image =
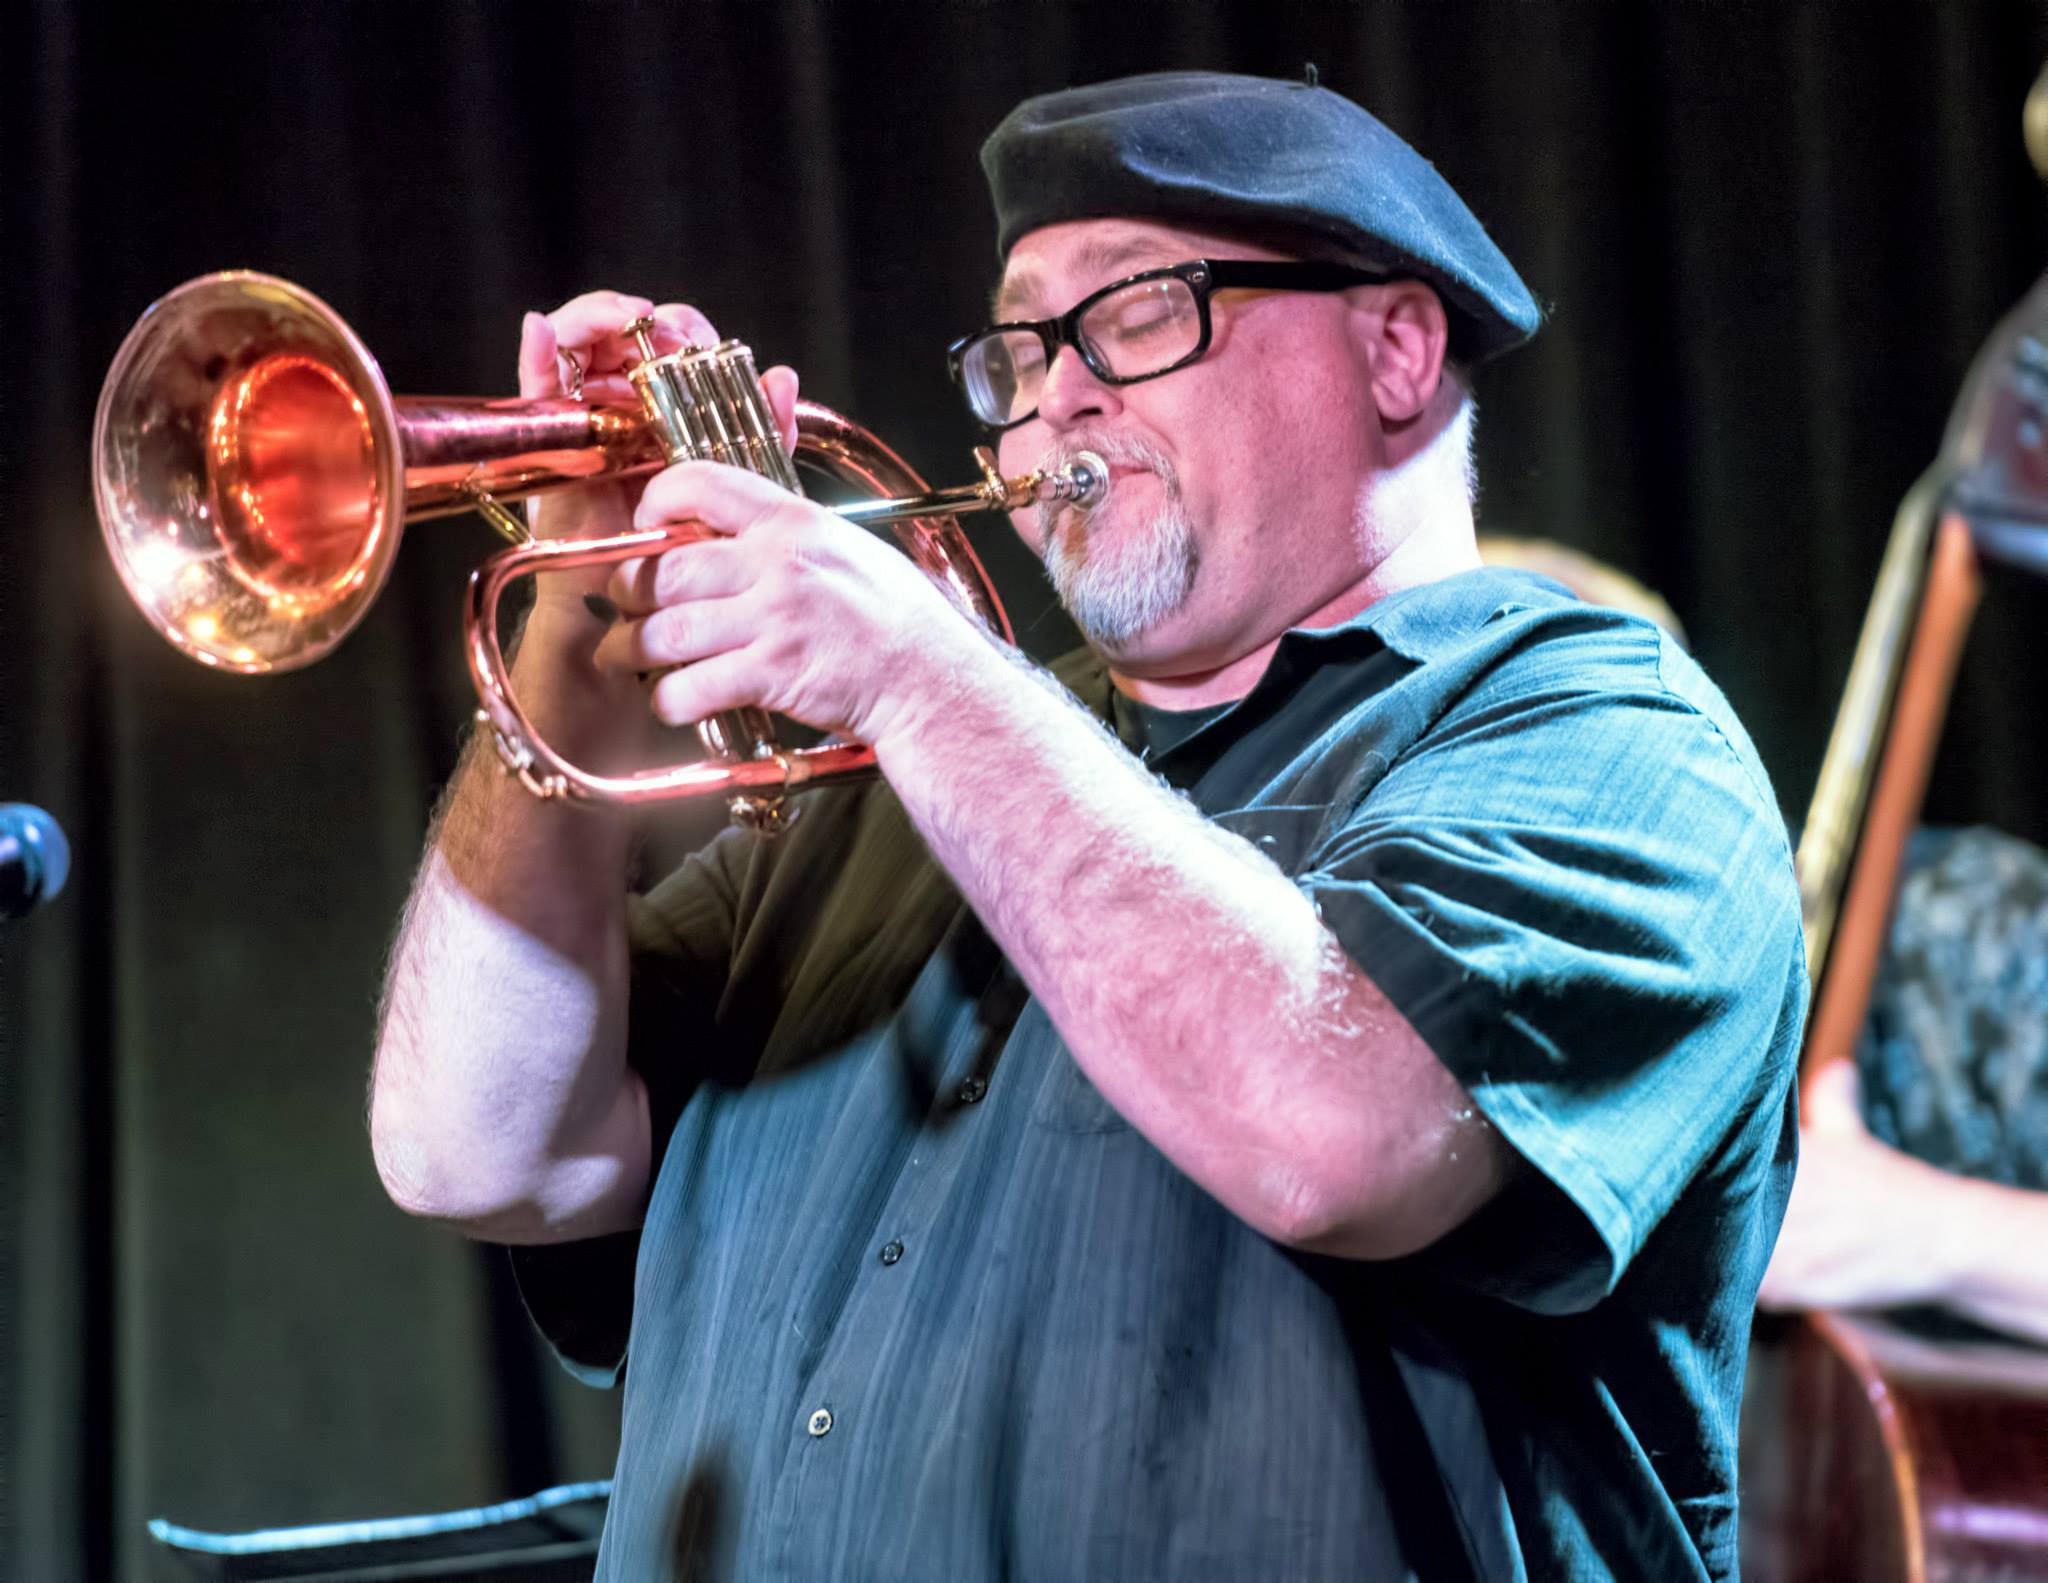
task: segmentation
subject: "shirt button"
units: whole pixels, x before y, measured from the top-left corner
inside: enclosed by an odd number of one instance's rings
[[[981,1100],[987,1092],[987,1082],[979,1077],[971,1077],[962,1083],[957,1094],[959,1102],[963,1104],[972,1104]]]
[[[880,1262],[885,1265],[893,1265],[899,1261],[903,1255],[905,1250],[902,1241],[892,1240],[883,1246],[879,1251]]]
[[[807,1426],[809,1434],[814,1437],[821,1437],[828,1433],[833,1426],[833,1417],[828,1410],[820,1408],[811,1414]]]

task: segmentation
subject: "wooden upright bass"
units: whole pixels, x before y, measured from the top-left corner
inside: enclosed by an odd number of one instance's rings
[[[1742,1427],[1743,1567],[1752,1583],[2048,1583],[2048,1350],[2022,1345],[1928,1340],[1871,1315],[1830,1313],[1789,1320],[1759,1316]],[[2048,275],[1993,332],[1966,381],[1937,460],[1900,505],[1797,852],[1813,999],[1801,1081],[1854,1054],[1888,928],[1906,838],[1917,821],[1958,657],[1979,595],[1979,558],[2009,560],[2048,574]],[[2029,150],[2048,179],[2048,70],[2028,102]]]

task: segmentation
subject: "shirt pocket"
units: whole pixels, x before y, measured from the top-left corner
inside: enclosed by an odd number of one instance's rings
[[[1070,1134],[1106,1134],[1130,1130],[1130,1123],[1111,1106],[1079,1066],[1035,1001],[1025,1015],[1044,1025],[1033,1030],[1046,1038],[1050,1053],[1030,1111],[1032,1122],[1053,1131]],[[1306,865],[1319,843],[1329,810],[1321,805],[1267,805],[1227,811],[1210,816],[1211,822],[1249,842],[1291,877]]]

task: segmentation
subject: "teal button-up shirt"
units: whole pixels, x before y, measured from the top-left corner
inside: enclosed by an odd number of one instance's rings
[[[1335,630],[1290,633],[1246,699],[1195,718],[1110,706],[1105,672],[1084,653],[1062,674],[1158,773],[1292,876],[1347,952],[1411,1022],[1529,1167],[1476,1218],[1420,1255],[1381,1264],[1326,1259],[1275,1246],[1195,1187],[1100,1097],[881,783],[817,792],[790,836],[768,845],[727,833],[635,905],[634,1060],[654,1096],[660,1168],[640,1234],[517,1255],[528,1303],[567,1361],[593,1378],[625,1377],[624,1433],[599,1575],[966,1580],[1725,1577],[1734,1574],[1736,1421],[1750,1310],[1788,1191],[1794,1146],[1791,1084],[1806,993],[1798,904],[1781,816],[1752,748],[1722,696],[1659,630],[1526,574],[1486,569],[1399,593]]]

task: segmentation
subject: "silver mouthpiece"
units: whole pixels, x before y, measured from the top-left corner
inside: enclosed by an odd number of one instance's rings
[[[1040,503],[1066,502],[1085,511],[1101,505],[1108,492],[1110,479],[1107,465],[1103,458],[1091,451],[1082,451],[1065,465],[1048,473],[1038,486],[1035,496]]]

